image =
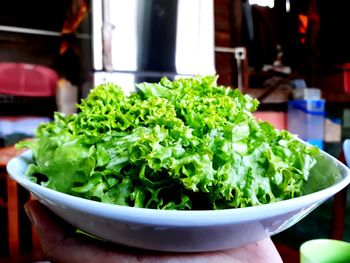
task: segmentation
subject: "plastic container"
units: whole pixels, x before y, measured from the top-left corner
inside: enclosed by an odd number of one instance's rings
[[[298,135],[301,139],[319,147],[321,149],[323,149],[324,141],[324,127],[325,105],[325,100],[321,99],[316,100],[295,100],[289,101],[288,105],[287,124],[287,128],[290,132]]]
[[[350,243],[343,241],[339,240],[327,239],[315,239],[307,241],[301,245],[300,250],[300,262],[303,263],[350,263]]]
[[[350,166],[350,139],[346,139],[345,141],[344,139],[343,146],[343,150],[346,163],[349,168]]]

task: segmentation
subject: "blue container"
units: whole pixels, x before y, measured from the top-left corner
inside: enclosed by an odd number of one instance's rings
[[[295,100],[289,101],[288,105],[287,126],[288,130],[292,133],[297,134],[301,139],[319,147],[321,149],[323,149],[324,137],[324,127],[325,105],[325,100],[321,99],[315,100]]]

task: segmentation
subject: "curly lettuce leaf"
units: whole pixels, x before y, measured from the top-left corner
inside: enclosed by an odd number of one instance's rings
[[[258,107],[258,101],[236,90],[216,85],[216,76],[206,76],[171,81],[164,77],[159,83],[141,83],[137,85],[138,92],[126,97],[121,88],[110,83],[98,86],[77,106],[80,110],[78,114],[66,116],[56,112],[53,122],[44,124],[38,127],[34,141],[23,145],[32,149],[35,162],[28,169],[27,176],[52,189],[81,197],[108,203],[138,207],[164,209],[219,209],[243,207],[263,204],[291,198],[302,195],[304,185],[317,161],[319,154],[317,148],[304,144],[287,131],[278,131],[266,122],[256,121],[252,114]]]

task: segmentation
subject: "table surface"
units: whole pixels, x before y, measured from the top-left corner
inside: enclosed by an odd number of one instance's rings
[[[0,150],[0,168],[5,168],[9,160],[10,160],[15,157],[19,155],[24,151],[27,149],[16,149],[15,146],[12,145],[12,146],[1,147]]]

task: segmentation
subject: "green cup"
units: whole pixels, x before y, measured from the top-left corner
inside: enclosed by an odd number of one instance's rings
[[[303,263],[350,263],[350,243],[344,241],[329,239],[313,239],[315,240],[310,240],[302,244],[300,248],[300,262]]]

